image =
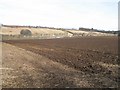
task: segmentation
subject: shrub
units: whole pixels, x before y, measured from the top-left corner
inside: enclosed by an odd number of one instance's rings
[[[32,34],[32,32],[31,31],[27,29],[22,29],[24,30],[21,30],[20,34],[26,36],[31,36]]]

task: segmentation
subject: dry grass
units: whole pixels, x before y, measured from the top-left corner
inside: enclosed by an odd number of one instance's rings
[[[26,29],[31,30],[32,34],[37,34],[35,35],[40,34],[58,34],[60,33],[63,34],[67,33],[61,30],[50,29],[42,28],[14,28],[6,27],[2,27],[0,31],[0,34],[11,35],[20,35],[20,31],[23,29]]]

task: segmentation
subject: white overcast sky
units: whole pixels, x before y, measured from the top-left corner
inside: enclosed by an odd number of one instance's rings
[[[0,0],[0,23],[4,24],[27,25],[36,25],[54,27],[72,28],[76,28],[78,29],[80,27],[92,28],[108,30],[117,30],[118,28],[118,1],[120,0]]]

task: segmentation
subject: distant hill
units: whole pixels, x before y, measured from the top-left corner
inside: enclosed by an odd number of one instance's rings
[[[70,28],[72,29],[60,28],[49,27],[37,26],[33,26],[17,25],[7,25],[1,24],[1,27],[0,34],[5,35],[18,35],[18,36],[22,34],[20,34],[21,30],[29,29],[28,30],[32,33],[32,37],[71,37],[86,36],[117,36],[118,34],[119,33],[120,33],[119,31],[104,31],[91,28],[92,29],[86,28],[79,28],[79,31],[78,29]]]
[[[86,28],[79,28],[79,30],[86,31],[92,31],[90,32],[94,31],[92,32],[98,32],[111,34],[119,34],[120,36],[120,30],[116,31],[111,31],[99,30],[91,28],[92,29]]]

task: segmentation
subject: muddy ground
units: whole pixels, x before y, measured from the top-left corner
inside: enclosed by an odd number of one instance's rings
[[[3,74],[7,73],[9,75],[3,78],[3,87],[33,87],[50,88],[54,87],[59,88],[63,88],[80,87],[78,88],[86,87],[90,88],[91,87],[103,88],[104,87],[118,87],[118,69],[119,67],[117,63],[118,59],[118,38],[116,37],[82,37],[78,38],[65,38],[61,39],[31,40],[14,40],[2,41],[4,42],[3,47],[3,67],[7,68],[11,68],[6,71],[6,69],[3,70]],[[10,76],[9,79],[6,77]],[[11,77],[15,77],[13,78],[11,80]]]

